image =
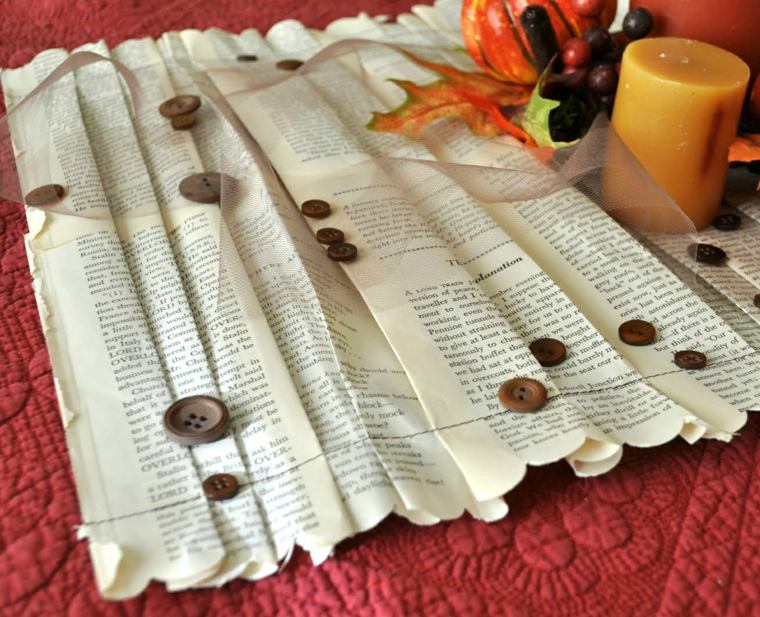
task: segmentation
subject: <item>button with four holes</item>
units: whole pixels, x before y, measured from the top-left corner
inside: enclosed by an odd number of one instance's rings
[[[350,243],[341,242],[329,245],[327,249],[327,255],[331,260],[343,262],[344,261],[350,261],[356,258],[358,252],[356,246]]]
[[[320,243],[328,245],[336,243],[340,243],[344,241],[344,234],[341,230],[336,228],[327,227],[317,230],[316,234],[316,238]]]
[[[159,107],[159,113],[166,118],[171,118],[180,115],[192,113],[199,108],[201,101],[199,97],[194,95],[178,95],[163,102]]]
[[[214,442],[223,436],[229,426],[229,413],[225,403],[211,396],[197,395],[183,398],[176,401],[166,410],[163,419],[164,428],[169,438],[178,443],[188,446]]]
[[[547,391],[543,384],[536,380],[529,378],[514,378],[503,383],[499,389],[499,399],[502,405],[511,411],[523,413],[533,412],[541,408],[545,404],[547,397]]]
[[[226,473],[218,473],[210,476],[203,481],[202,486],[204,493],[209,500],[218,501],[234,498],[239,489],[239,485],[234,475]]]
[[[642,346],[651,344],[656,339],[656,330],[652,323],[639,319],[625,322],[619,326],[618,332],[620,340],[630,345],[637,346]]]
[[[221,194],[221,174],[216,172],[204,172],[191,175],[183,179],[179,185],[179,191],[182,196],[192,201],[205,204],[219,202]]]
[[[690,370],[703,369],[707,364],[707,359],[706,355],[698,351],[692,350],[683,350],[675,353],[674,357],[674,361],[677,366],[684,369]]]
[[[65,193],[63,186],[56,184],[48,184],[36,188],[25,195],[25,204],[36,207],[53,205],[61,201]]]
[[[285,59],[277,62],[275,66],[279,69],[289,71],[294,71],[301,67],[303,63],[302,61],[294,59]]]
[[[561,341],[551,338],[544,338],[533,341],[529,346],[530,350],[541,365],[545,367],[550,367],[558,365],[566,359],[566,347]]]
[[[331,214],[331,208],[329,203],[320,199],[312,199],[306,201],[301,204],[301,210],[304,216],[320,219],[325,218]]]
[[[692,243],[687,247],[687,251],[690,257],[697,262],[712,265],[719,265],[723,263],[727,257],[726,253],[720,248],[714,245],[699,243]]]
[[[739,215],[732,213],[725,213],[717,216],[712,223],[715,228],[722,231],[733,231],[737,229],[741,226],[741,218]]]

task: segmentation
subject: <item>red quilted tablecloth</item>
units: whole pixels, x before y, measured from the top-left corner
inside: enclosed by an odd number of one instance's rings
[[[0,540],[0,616],[65,615],[73,617],[103,616],[310,615],[577,615],[760,615],[760,493],[756,474],[760,468],[760,418],[753,417],[732,444],[701,443],[692,448],[680,441],[651,451],[628,450],[621,465],[603,478],[578,480],[564,463],[532,470],[519,488],[509,495],[511,514],[500,523],[487,525],[468,518],[423,529],[393,518],[372,532],[341,545],[328,563],[315,569],[304,554],[297,554],[282,574],[254,584],[236,582],[222,589],[171,594],[155,583],[139,598],[123,603],[109,603],[98,597],[85,544],[75,541],[75,527],[80,520],[44,342],[31,289],[22,240],[25,224],[21,206],[0,202]],[[110,45],[131,37],[159,36],[164,30],[216,26],[236,31],[250,26],[263,29],[288,16],[319,28],[335,18],[362,10],[375,14],[393,14],[409,9],[410,0],[282,0],[263,2],[240,0],[4,0],[0,6],[0,66],[17,66],[30,60],[37,51],[56,46],[70,48],[105,36]]]

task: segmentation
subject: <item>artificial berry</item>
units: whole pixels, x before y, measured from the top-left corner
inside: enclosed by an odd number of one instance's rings
[[[605,7],[605,0],[571,0],[571,7],[574,12],[581,17],[592,18],[599,16],[603,11]]]
[[[653,18],[651,12],[644,8],[640,7],[627,13],[623,21],[622,27],[625,35],[632,40],[637,40],[645,37],[651,32],[653,25]]]
[[[603,64],[593,67],[589,72],[587,78],[587,84],[590,90],[599,95],[606,95],[613,94],[616,90],[618,79],[618,75],[613,65]]]
[[[611,35],[608,30],[598,26],[592,26],[585,31],[582,38],[590,44],[594,56],[601,56],[610,50],[613,45],[613,40]]]
[[[580,38],[570,38],[563,47],[562,54],[562,61],[566,66],[575,67],[585,66],[591,59],[592,55],[592,49],[589,42]]]

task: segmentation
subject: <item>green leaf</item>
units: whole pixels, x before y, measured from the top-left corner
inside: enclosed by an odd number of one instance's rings
[[[528,104],[519,121],[519,125],[534,139],[538,146],[543,147],[561,148],[571,145],[576,142],[567,142],[555,141],[552,136],[550,125],[550,114],[560,106],[562,102],[540,96],[550,68],[547,69],[539,78],[535,86]]]

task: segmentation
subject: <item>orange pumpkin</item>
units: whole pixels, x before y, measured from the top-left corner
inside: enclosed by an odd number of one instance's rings
[[[571,0],[464,0],[461,16],[462,32],[469,53],[484,70],[496,78],[521,84],[534,84],[538,77],[533,53],[520,25],[520,16],[528,5],[541,5],[548,11],[560,47],[567,39],[580,35],[588,28],[597,24],[607,28],[614,18],[617,7],[617,0],[606,0],[603,12],[596,18],[582,18],[571,9]]]

